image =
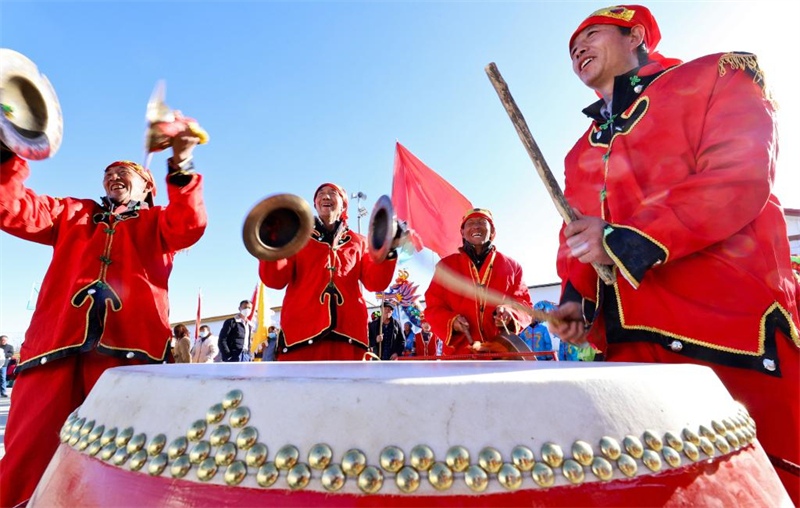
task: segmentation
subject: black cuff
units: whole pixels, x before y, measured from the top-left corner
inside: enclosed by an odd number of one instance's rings
[[[638,287],[648,269],[655,265],[666,261],[668,254],[667,250],[638,230],[624,226],[612,225],[607,227],[604,239],[604,245],[610,256],[614,259],[615,263],[628,281]]]
[[[561,304],[568,302],[575,302],[581,305],[583,315],[585,324],[589,326],[593,323],[596,318],[597,308],[596,302],[585,298],[575,289],[571,282],[567,281],[560,303]]]
[[[173,158],[169,158],[167,162],[168,173],[167,178],[168,182],[179,187],[183,187],[189,184],[192,180],[194,173],[195,175],[194,165],[191,159],[186,161],[180,165],[174,163]]]

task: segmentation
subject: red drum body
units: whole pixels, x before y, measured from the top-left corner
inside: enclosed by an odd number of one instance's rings
[[[126,367],[107,370],[84,403],[62,426],[62,443],[30,502],[30,506],[450,506],[664,506],[711,505],[792,506],[789,499],[756,438],[756,428],[746,409],[733,400],[710,368],[687,365],[595,364],[499,361],[487,362],[406,362],[380,362],[219,364]]]

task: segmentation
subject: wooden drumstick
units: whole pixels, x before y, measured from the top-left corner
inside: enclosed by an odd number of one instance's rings
[[[535,167],[558,211],[565,223],[568,224],[577,218],[575,213],[566,200],[564,195],[533,137],[521,112],[515,102],[506,83],[494,62],[486,66],[485,70],[512,122]],[[616,282],[611,267],[597,263],[591,264],[605,284],[612,285]]]
[[[513,308],[532,317],[536,321],[542,322],[546,321],[555,324],[561,321],[552,317],[549,313],[528,307],[508,297],[499,291],[486,287],[477,285],[471,280],[467,280],[443,264],[439,264],[436,269],[434,276],[442,285],[454,292],[463,296],[476,299],[481,298],[486,302],[497,306],[501,305]]]

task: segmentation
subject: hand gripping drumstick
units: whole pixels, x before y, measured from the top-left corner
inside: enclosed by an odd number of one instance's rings
[[[568,224],[577,218],[574,212],[567,202],[543,155],[531,134],[524,118],[513,98],[505,81],[501,75],[496,65],[492,62],[486,66],[485,70],[510,118],[538,173],[564,222]],[[595,263],[591,264],[605,284],[612,285],[616,282],[611,267]]]
[[[437,267],[434,274],[434,279],[438,279],[440,283],[451,291],[466,297],[476,299],[481,298],[486,302],[493,305],[510,307],[530,316],[535,320],[541,322],[549,322],[556,324],[559,320],[554,319],[549,313],[528,307],[508,297],[499,291],[483,286],[475,284],[472,280],[468,280],[444,265],[440,263]]]

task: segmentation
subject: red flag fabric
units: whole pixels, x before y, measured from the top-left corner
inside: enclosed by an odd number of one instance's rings
[[[257,283],[255,287],[253,295],[250,301],[252,305],[250,313],[247,318],[248,321],[252,322],[256,312],[257,306],[257,301],[259,293],[259,283]]]
[[[199,328],[201,325],[201,292],[199,289],[198,293],[197,308],[196,316],[195,331],[195,340],[199,339]]]
[[[396,146],[392,192],[392,203],[398,219],[405,221],[427,248],[435,252],[442,258],[457,251],[462,244],[460,229],[461,220],[464,214],[473,207],[470,201],[448,182],[427,166],[398,142]]]

